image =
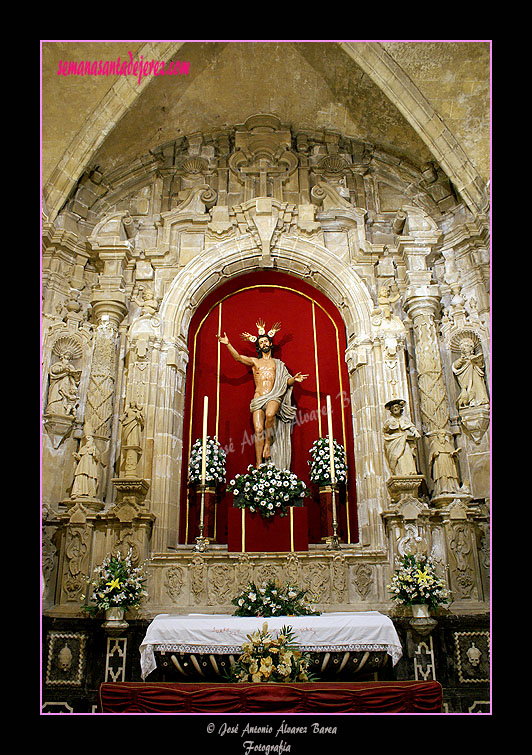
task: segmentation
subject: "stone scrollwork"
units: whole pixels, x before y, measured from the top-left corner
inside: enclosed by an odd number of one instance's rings
[[[347,566],[345,556],[340,554],[333,557],[332,566],[332,574],[331,581],[333,592],[336,598],[337,602],[342,603],[344,602],[347,585]]]
[[[80,597],[86,587],[86,578],[88,571],[88,562],[91,533],[89,527],[79,527],[77,526],[68,528],[67,537],[67,542],[65,550],[65,563],[62,584],[63,593],[67,602],[78,602],[82,599]]]
[[[198,603],[205,600],[207,570],[205,560],[200,556],[198,556],[193,558],[191,563],[189,564],[190,570],[190,588],[196,603]]]
[[[234,570],[230,564],[216,564],[210,568],[208,580],[208,591],[209,603],[217,605],[228,603],[228,596],[235,594],[235,589]]]
[[[184,584],[184,572],[182,567],[178,566],[172,566],[167,570],[164,585],[165,583],[166,591],[175,604],[180,596],[181,596]]]
[[[330,601],[331,583],[329,570],[323,568],[323,564],[316,563],[312,563],[305,566],[303,570],[303,578],[304,584],[308,586],[310,593],[315,595],[318,601],[326,603]]]
[[[352,581],[358,593],[363,600],[367,599],[370,589],[370,588],[374,581],[373,567],[368,564],[362,564],[355,568]]]
[[[296,554],[290,554],[286,559],[285,567],[284,571],[286,580],[292,584],[299,584],[301,567],[300,560]]]
[[[464,523],[458,523],[453,525],[451,530],[448,535],[449,549],[452,556],[451,567],[450,571],[453,594],[456,599],[471,599],[473,591],[475,590],[475,578],[474,569],[471,562],[472,552],[472,547],[469,529]]]

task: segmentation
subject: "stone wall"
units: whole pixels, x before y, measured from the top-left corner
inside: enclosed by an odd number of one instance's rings
[[[55,220],[43,224],[43,460],[44,608],[54,616],[78,616],[87,577],[107,552],[133,548],[136,563],[150,557],[152,588],[145,615],[162,610],[220,606],[221,584],[238,584],[243,556],[220,551],[206,555],[176,552],[189,322],[199,303],[221,283],[246,272],[273,268],[313,284],[335,304],[345,321],[357,476],[359,543],[337,552],[279,555],[272,568],[286,570],[286,558],[296,559],[303,579],[326,573],[324,606],[354,610],[389,607],[385,584],[401,553],[414,549],[432,554],[455,599],[453,611],[472,614],[487,610],[489,595],[489,257],[486,218],[469,210],[445,175],[437,167],[420,169],[368,144],[325,130],[301,130],[262,113],[232,127],[182,137],[104,175],[95,170],[85,174]],[[403,412],[417,429],[415,475],[395,473],[387,460],[383,431],[391,398],[404,400]],[[135,441],[125,438],[125,414],[137,405],[142,415]],[[198,592],[194,586],[203,567],[212,594]]]

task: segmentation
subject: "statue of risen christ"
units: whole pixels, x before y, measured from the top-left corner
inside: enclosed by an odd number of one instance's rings
[[[270,462],[280,469],[290,469],[291,449],[290,438],[291,424],[295,417],[296,408],[291,404],[292,387],[297,382],[303,382],[308,376],[299,372],[292,376],[282,361],[271,356],[273,343],[270,334],[274,334],[276,330],[264,334],[263,322],[258,322],[259,334],[258,338],[246,333],[242,334],[245,339],[256,343],[257,357],[242,356],[230,343],[226,333],[217,336],[220,343],[226,345],[233,358],[237,361],[251,367],[255,384],[255,394],[250,404],[255,434],[255,451],[257,468],[261,463]]]

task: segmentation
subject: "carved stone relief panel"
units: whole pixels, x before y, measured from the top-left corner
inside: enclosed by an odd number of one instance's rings
[[[91,526],[71,526],[66,529],[65,540],[65,558],[61,585],[62,593],[62,602],[74,602],[81,603],[81,595],[86,591],[86,582],[89,572],[89,559],[91,535]]]
[[[45,684],[51,686],[58,686],[81,687],[83,680],[86,661],[86,647],[88,635],[78,632],[57,632],[53,631],[48,634],[47,651],[48,655],[46,669]]]
[[[185,578],[184,569],[179,566],[173,566],[166,570],[164,584],[167,593],[173,603],[177,603],[182,594],[183,587],[185,583]]]
[[[490,681],[490,637],[489,632],[455,632],[454,635],[456,658],[458,677],[461,683],[471,684],[480,683],[486,683]]]

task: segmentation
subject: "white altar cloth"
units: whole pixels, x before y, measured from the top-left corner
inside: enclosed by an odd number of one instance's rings
[[[285,625],[293,628],[299,648],[304,651],[323,652],[356,651],[384,651],[391,656],[394,666],[403,654],[400,639],[390,618],[376,611],[361,612],[329,612],[318,616],[240,617],[224,614],[191,614],[185,615],[159,614],[152,621],[140,646],[141,675],[143,680],[156,668],[155,651],[221,654],[239,654],[248,635],[262,628],[265,621],[268,625],[268,630],[275,635]]]

